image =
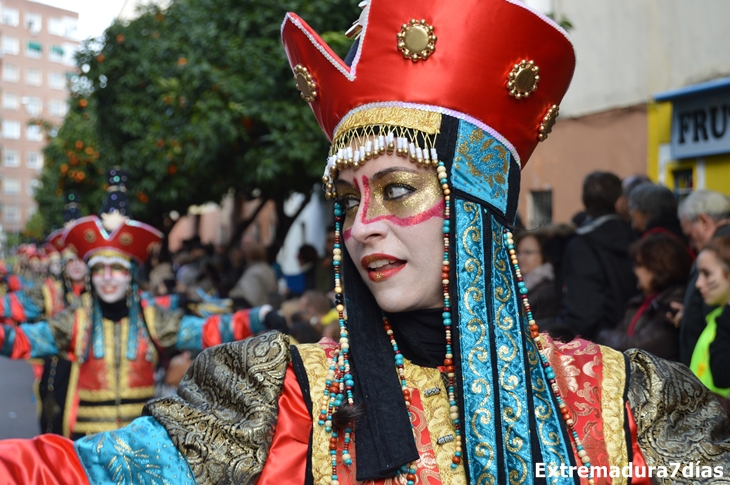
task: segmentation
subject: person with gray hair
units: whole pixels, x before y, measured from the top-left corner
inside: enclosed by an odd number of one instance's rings
[[[713,237],[730,236],[730,198],[718,192],[706,190],[698,190],[693,192],[679,205],[678,214],[683,232],[687,235],[693,248],[699,253]],[[696,265],[692,266],[683,305],[673,306],[677,313],[674,317],[675,324],[680,323],[680,361],[688,366],[698,338],[706,326],[706,316],[713,310],[704,303],[699,292],[695,286],[698,276]]]
[[[641,234],[661,232],[684,239],[677,214],[678,202],[672,191],[665,187],[651,182],[644,182],[634,188],[630,195],[628,204],[632,227]]]

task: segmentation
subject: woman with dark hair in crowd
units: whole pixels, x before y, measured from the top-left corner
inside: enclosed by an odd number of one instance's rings
[[[545,248],[550,239],[549,229],[541,228],[534,231],[521,231],[516,237],[516,253],[524,278],[525,284],[530,294],[531,306],[533,315],[538,324],[545,319],[553,319],[559,311],[560,300],[556,294],[554,266],[548,259]]]
[[[632,244],[629,249],[629,254],[634,264],[634,270],[641,294],[631,299],[627,304],[625,316],[616,328],[600,332],[595,341],[621,351],[633,348],[643,349],[659,357],[671,360],[679,360],[679,330],[666,315],[671,311],[670,302],[682,302],[692,261],[683,244],[678,238],[661,233],[649,235]]]

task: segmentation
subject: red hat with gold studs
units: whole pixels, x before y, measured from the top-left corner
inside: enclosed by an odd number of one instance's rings
[[[162,239],[162,233],[149,225],[133,220],[123,220],[111,233],[104,228],[100,219],[96,216],[88,216],[79,219],[64,231],[63,240],[65,246],[75,249],[79,257],[87,261],[96,254],[103,254],[133,260],[140,264],[146,261],[154,248]]]
[[[341,59],[303,19],[293,13],[287,14],[282,27],[283,43],[301,95],[310,105],[322,129],[331,142],[353,125],[378,123],[389,114],[374,112],[368,108],[395,106],[410,107],[428,112],[448,114],[471,122],[499,139],[523,166],[539,142],[547,137],[558,113],[558,107],[570,83],[575,65],[574,49],[565,32],[556,23],[515,0],[461,0],[457,9],[452,2],[441,0],[369,0],[353,30],[359,31],[359,43],[350,66]],[[357,113],[364,110],[372,111],[365,116],[370,120],[357,120]]]

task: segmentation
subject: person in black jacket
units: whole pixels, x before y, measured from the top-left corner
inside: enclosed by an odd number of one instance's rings
[[[596,171],[589,174],[584,180],[582,194],[583,203],[589,218],[579,227],[567,246],[563,260],[563,288],[562,309],[557,319],[545,328],[552,336],[567,339],[579,336],[590,340],[602,329],[613,328],[621,319],[626,302],[637,293],[636,281],[628,254],[628,248],[634,238],[631,228],[616,214],[615,205],[622,192],[621,180],[613,173]]]

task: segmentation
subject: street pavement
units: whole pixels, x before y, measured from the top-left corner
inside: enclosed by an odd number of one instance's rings
[[[33,392],[33,374],[30,364],[24,361],[13,361],[4,357],[0,357],[0,439],[17,438],[31,438],[39,434],[39,425],[37,415],[36,399]]]

